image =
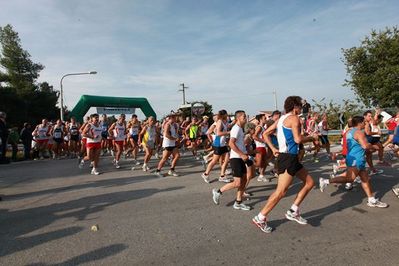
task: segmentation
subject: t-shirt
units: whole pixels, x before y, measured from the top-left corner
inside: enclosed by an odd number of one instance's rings
[[[235,124],[231,130],[230,133],[230,138],[235,138],[236,140],[236,145],[239,149],[239,150],[245,154],[247,154],[247,151],[245,146],[244,139],[245,136],[242,128],[236,124]],[[241,156],[232,149],[231,148],[230,154],[230,158],[241,158]]]

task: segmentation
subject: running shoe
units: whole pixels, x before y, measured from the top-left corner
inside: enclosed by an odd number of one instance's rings
[[[143,164],[142,169],[144,172],[148,171],[149,170],[146,164]]]
[[[134,165],[132,168],[131,166],[131,170],[134,171],[136,169]]]
[[[232,182],[232,180],[227,177],[224,177],[220,176],[218,180],[219,182],[228,183]]]
[[[90,168],[93,168],[94,166],[94,164],[92,160],[90,163]]]
[[[345,185],[345,189],[348,190],[352,190],[353,188],[353,184],[351,183],[346,183]]]
[[[355,182],[359,184],[363,183],[362,182],[359,176],[357,176],[354,181]]]
[[[235,202],[233,206],[234,209],[239,210],[243,210],[247,211],[251,210],[251,207],[242,203],[239,203]]]
[[[370,207],[386,208],[390,205],[386,204],[388,203],[384,203],[380,201],[377,199],[373,200],[375,201],[368,201],[367,205]]]
[[[395,187],[397,188],[392,188],[393,193],[398,197],[399,197],[399,187]]]
[[[333,171],[334,175],[336,175],[338,171],[339,167],[339,165],[334,163],[333,166]]]
[[[319,178],[319,187],[321,192],[324,192],[324,189],[328,186],[327,179],[323,178]]]
[[[267,182],[268,180],[264,175],[260,175],[257,177],[257,181],[262,182]]]
[[[204,169],[205,171],[207,167],[207,165],[206,161],[202,160],[201,159],[201,164]]]
[[[371,170],[369,173],[370,176],[377,175],[378,174],[382,174],[384,171],[381,169],[374,169],[376,170]]]
[[[213,201],[216,205],[219,205],[221,196],[221,192],[220,194],[217,189],[213,189],[212,191]]]
[[[204,173],[203,172],[201,176],[206,183],[210,183],[209,176],[210,175],[207,175]]]
[[[313,160],[316,164],[317,162],[318,164],[319,160],[318,158],[314,158]]]
[[[160,171],[156,171],[155,174],[159,177],[164,177],[162,173]]]
[[[300,216],[299,212],[296,213],[291,210],[288,210],[285,215],[288,220],[295,221],[300,224],[305,225],[307,224],[307,220]]]
[[[270,174],[276,178],[278,177],[278,174],[274,169],[270,171]]]
[[[176,171],[172,170],[169,170],[168,173],[169,177],[170,176],[178,177],[179,175]]]
[[[83,159],[81,161],[80,159],[79,165],[78,165],[80,169],[83,169],[85,162]]]
[[[159,154],[157,153],[155,153],[155,158],[158,159],[159,159]]]
[[[119,166],[118,162],[115,162],[115,167],[116,169],[120,169],[120,164]]]
[[[91,174],[94,175],[99,175],[100,173],[96,170],[98,169],[94,168],[91,170]]]
[[[271,233],[273,230],[273,228],[268,226],[266,220],[261,220],[257,217],[259,216],[255,216],[252,220],[253,224],[254,224],[262,231],[266,233]]]
[[[140,165],[140,162],[136,160],[135,159],[133,163],[136,165]]]

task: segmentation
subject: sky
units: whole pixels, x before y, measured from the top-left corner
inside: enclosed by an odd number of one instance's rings
[[[282,110],[284,98],[291,95],[298,95],[310,101],[324,98],[338,102],[355,97],[352,91],[343,85],[346,75],[341,49],[359,45],[362,39],[374,29],[378,30],[399,25],[399,1],[378,0],[350,1],[246,1],[242,0],[196,1],[141,0],[123,1],[87,0],[83,1],[39,0],[32,1],[0,0],[0,27],[10,23],[19,34],[24,49],[28,50],[34,62],[39,62],[45,66],[38,81],[47,81],[58,90],[61,77],[67,73],[97,71],[98,75],[89,75],[68,77],[63,80],[65,104],[72,110],[82,94],[129,97],[146,97],[158,115],[162,116],[182,104],[182,93],[178,92],[180,83],[184,82],[188,88],[186,94],[187,101],[209,101],[215,111],[225,109],[231,112],[241,108],[253,116],[261,110],[271,110],[275,109],[273,91],[276,90],[278,108]]]

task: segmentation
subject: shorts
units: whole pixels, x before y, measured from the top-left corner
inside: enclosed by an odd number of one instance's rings
[[[346,163],[347,167],[355,167],[359,170],[365,170],[366,168],[366,162],[365,157],[361,157],[357,158],[353,156],[349,155],[346,158]]]
[[[204,141],[208,139],[207,135],[201,135],[201,140]]]
[[[137,143],[138,141],[138,137],[140,136],[136,135],[131,135],[130,138],[131,136],[131,140],[132,138],[134,142]]]
[[[266,153],[266,148],[264,147],[256,147],[256,150],[258,154],[259,152],[262,156],[266,156],[267,152]]]
[[[380,137],[378,137],[366,136],[367,140],[370,144],[376,144],[380,142]]]
[[[281,153],[280,153],[277,158],[277,172],[279,175],[284,173],[287,171],[289,175],[294,176],[303,168],[303,165],[299,162],[297,154]]]
[[[247,168],[245,162],[240,158],[231,158],[230,160],[230,164],[232,171],[233,178],[234,177],[241,178],[245,176],[247,172]]]
[[[319,137],[319,138],[322,144],[325,145],[325,144],[329,144],[329,142],[328,135],[322,135],[320,136]]]
[[[123,148],[124,142],[125,141],[116,141],[115,139],[114,143],[119,146],[122,146]]]
[[[394,130],[388,130],[388,133],[386,134],[390,135],[394,135]]]
[[[219,155],[219,156],[224,154],[227,153],[228,153],[228,149],[227,146],[219,147],[217,147],[213,146],[214,153],[215,155]]]
[[[164,149],[165,150],[170,152],[174,150],[176,147],[177,146],[173,146],[169,147],[163,147]]]
[[[79,135],[71,135],[70,138],[71,142],[72,141],[78,142],[79,140]]]
[[[48,139],[36,139],[36,142],[39,144],[43,144],[48,143]]]
[[[86,146],[88,149],[101,149],[101,143],[87,143]]]
[[[54,141],[59,144],[63,143],[64,140],[61,138],[54,138]]]
[[[84,138],[81,140],[83,145],[86,146],[87,142],[87,138]]]

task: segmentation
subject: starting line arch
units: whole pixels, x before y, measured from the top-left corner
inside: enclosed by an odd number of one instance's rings
[[[83,121],[83,117],[88,111],[92,107],[109,107],[132,108],[140,108],[146,117],[152,116],[156,118],[156,114],[146,98],[126,97],[97,96],[89,95],[82,95],[80,99],[76,105],[70,113],[70,117],[74,116],[77,120],[81,122]]]

